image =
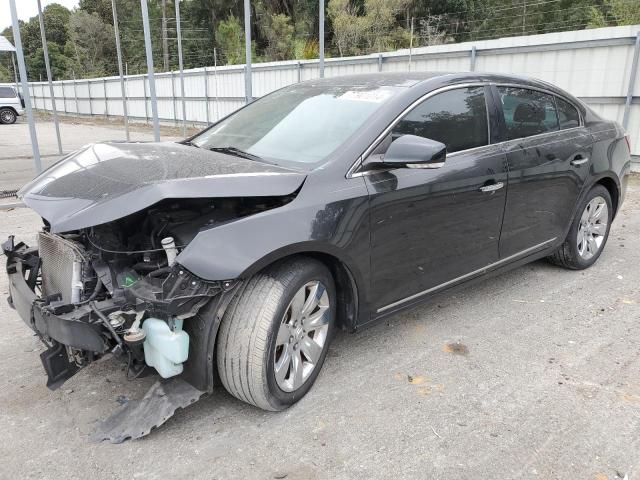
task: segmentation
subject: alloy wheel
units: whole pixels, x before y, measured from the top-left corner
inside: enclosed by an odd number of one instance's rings
[[[4,123],[9,124],[7,123],[12,123],[14,120],[14,113],[9,110],[5,110],[1,112],[0,113],[0,120]]]
[[[330,300],[325,286],[320,281],[310,281],[297,291],[287,308],[278,329],[274,358],[274,372],[278,386],[285,392],[292,392],[301,387],[318,365],[326,342],[331,318]]]
[[[608,213],[608,207],[604,198],[600,196],[595,196],[586,206],[580,220],[577,235],[577,247],[578,253],[583,259],[588,260],[598,253],[604,242],[607,231]]]

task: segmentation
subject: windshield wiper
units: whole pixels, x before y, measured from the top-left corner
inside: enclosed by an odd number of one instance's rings
[[[232,146],[228,146],[224,147],[212,147],[208,149],[212,151],[228,154],[247,159],[261,161],[265,161],[260,157]]]
[[[200,148],[199,146],[195,144],[191,141],[183,141],[178,143],[182,143],[183,145],[192,146],[196,148]]]

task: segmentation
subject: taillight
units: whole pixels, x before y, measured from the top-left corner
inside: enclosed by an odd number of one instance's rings
[[[630,136],[625,134],[625,138],[624,136],[628,149],[630,154],[631,152]]]

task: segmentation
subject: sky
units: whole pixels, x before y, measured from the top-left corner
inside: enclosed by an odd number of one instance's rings
[[[28,21],[32,17],[37,15],[38,11],[37,4],[37,0],[15,0],[17,9],[18,16],[20,20]],[[9,5],[9,0],[0,0],[0,32],[12,24],[11,17],[11,13]],[[52,3],[58,3],[70,9],[77,6],[80,0],[41,0],[43,10],[48,5]]]

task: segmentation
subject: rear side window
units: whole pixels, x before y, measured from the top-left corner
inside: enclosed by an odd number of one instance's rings
[[[553,96],[538,91],[520,88],[506,87],[498,87],[507,131],[508,140],[526,137],[559,130],[558,119]]]
[[[0,87],[0,98],[14,98],[16,97],[14,89],[10,87]]]
[[[580,119],[579,114],[576,108],[568,102],[556,96],[556,102],[557,108],[560,127],[561,129],[565,129],[572,128],[580,126]]]
[[[486,104],[483,87],[469,87],[447,91],[429,98],[408,113],[392,130],[392,136],[394,140],[402,135],[409,134],[427,138],[444,143],[449,153],[481,146],[488,145],[488,125]]]

